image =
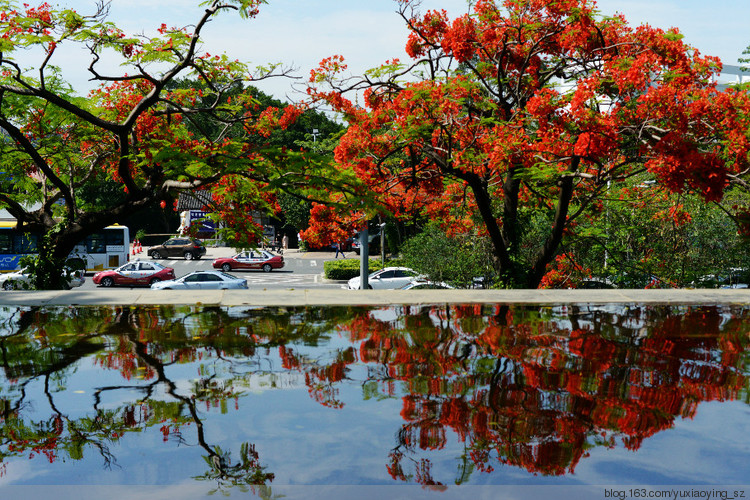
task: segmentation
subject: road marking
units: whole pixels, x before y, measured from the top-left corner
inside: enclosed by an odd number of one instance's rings
[[[283,276],[279,275],[271,276],[266,275],[256,276],[247,276],[249,275],[242,276],[250,283],[257,284],[290,283],[300,283],[312,281],[317,282],[318,276],[317,274],[313,275],[307,274],[297,274],[293,275],[289,275]]]
[[[316,267],[317,265],[317,261],[315,260],[311,260],[309,261],[311,266]]]

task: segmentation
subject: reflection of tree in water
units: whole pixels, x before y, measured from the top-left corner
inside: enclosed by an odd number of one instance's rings
[[[622,315],[586,309],[563,311],[499,307],[478,306],[405,308],[395,321],[383,321],[370,314],[361,314],[342,329],[354,341],[360,341],[359,361],[368,364],[370,377],[364,387],[366,397],[401,397],[403,424],[389,460],[388,471],[395,479],[437,485],[430,473],[430,462],[419,450],[440,450],[446,445],[446,431],[451,430],[467,447],[455,482],[465,482],[474,470],[491,471],[494,463],[516,465],[534,473],[557,475],[571,472],[592,446],[614,447],[618,440],[629,449],[637,450],[645,438],[673,426],[676,417],[693,418],[700,401],[746,399],[748,380],[748,311],[736,311],[732,319],[719,307],[684,309],[633,309]],[[342,356],[327,367],[304,367],[286,350],[287,366],[304,368],[314,396],[324,387],[327,394],[334,394],[336,381],[345,378],[347,361]]]
[[[365,399],[401,398],[403,423],[386,465],[393,479],[439,485],[432,475],[429,452],[445,448],[450,432],[466,446],[454,482],[465,483],[475,471],[490,471],[498,464],[516,465],[534,473],[557,474],[572,472],[591,447],[621,444],[635,451],[644,439],[673,425],[677,417],[692,418],[700,401],[748,399],[748,311],[718,308],[636,309],[615,313],[599,310],[472,306],[434,306],[385,309],[267,309],[166,307],[120,308],[0,309],[0,366],[6,378],[0,401],[0,475],[4,457],[26,455],[55,460],[62,458],[81,459],[87,449],[96,450],[107,466],[117,466],[113,445],[128,434],[150,428],[161,430],[165,441],[201,447],[208,468],[198,479],[215,481],[219,487],[267,484],[273,480],[252,443],[241,443],[236,450],[225,450],[207,441],[200,412],[215,408],[228,412],[250,377],[280,369],[302,373],[312,399],[331,409],[346,408],[338,388],[347,382],[348,366],[363,363],[369,376],[362,386]],[[83,359],[92,356],[99,367],[121,374],[123,383],[95,388],[90,415],[72,416],[59,408],[67,382]],[[193,362],[199,366],[199,377],[188,388],[169,377],[172,366]],[[44,419],[32,420],[31,386],[41,383],[50,414]],[[327,344],[332,336],[341,336],[349,343],[326,354],[304,355],[305,349]],[[102,402],[135,392],[137,397],[112,409]],[[277,352],[282,366],[271,367]]]
[[[80,459],[86,446],[90,446],[98,450],[108,467],[115,462],[108,445],[120,435],[114,426],[107,426],[105,421],[112,419],[112,412],[101,412],[96,419],[86,418],[71,421],[57,408],[55,393],[66,370],[71,370],[76,361],[87,355],[98,351],[101,347],[87,335],[77,340],[70,336],[64,336],[59,343],[49,343],[45,314],[32,309],[28,310],[2,311],[2,336],[0,340],[0,360],[5,376],[9,382],[9,389],[0,400],[0,440],[0,461],[7,456],[29,452],[29,457],[42,454],[52,463],[62,450],[69,458]],[[51,417],[41,421],[28,421],[23,418],[24,411],[32,409],[32,403],[25,388],[36,381],[43,381],[43,390],[51,410]],[[75,324],[80,320],[71,310],[66,313],[67,324]],[[44,325],[36,329],[37,324]]]
[[[229,400],[237,399],[233,383],[259,370],[253,357],[259,342],[251,338],[268,326],[262,319],[248,327],[247,318],[232,318],[223,310],[203,310],[160,308],[122,308],[115,311],[93,308],[80,311],[72,309],[4,311],[0,347],[0,364],[8,381],[8,394],[0,398],[0,463],[5,457],[26,454],[31,458],[43,453],[52,463],[63,453],[63,458],[81,459],[87,446],[98,450],[107,467],[117,464],[110,447],[128,433],[158,426],[167,441],[171,439],[187,444],[182,428],[186,426],[194,427],[198,446],[203,447],[209,470],[199,478],[215,480],[219,485],[264,484],[273,479],[273,474],[265,472],[253,444],[241,443],[237,459],[233,460],[230,452],[209,444],[206,440],[198,405],[223,407]],[[127,384],[97,387],[93,397],[94,416],[71,418],[58,409],[56,400],[58,389],[64,388],[66,377],[74,372],[76,363],[90,355],[96,355],[96,363],[104,368],[118,370]],[[207,361],[221,359],[231,373],[223,378],[209,362],[189,392],[181,392],[167,374],[168,366],[203,359]],[[44,393],[51,410],[51,415],[47,420],[36,421],[23,417],[33,404],[26,388],[40,380],[44,382]],[[117,391],[138,391],[138,401],[113,409],[100,409],[101,401]],[[155,398],[161,391],[172,398],[166,401]],[[278,322],[273,322],[272,328],[279,328]]]

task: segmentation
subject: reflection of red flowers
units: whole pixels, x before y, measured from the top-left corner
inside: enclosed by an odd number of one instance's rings
[[[615,447],[617,437],[627,449],[637,450],[644,439],[672,426],[676,417],[691,418],[700,401],[736,399],[747,382],[740,368],[749,337],[728,325],[717,308],[659,315],[634,310],[633,322],[647,322],[649,335],[636,328],[628,338],[629,327],[618,324],[619,334],[601,335],[588,326],[571,329],[566,321],[541,320],[538,314],[525,314],[523,309],[488,309],[475,305],[425,308],[404,308],[396,325],[359,314],[340,333],[359,343],[359,361],[385,367],[383,374],[389,380],[383,387],[393,395],[392,378],[403,383],[401,416],[405,423],[398,435],[400,451],[393,453],[389,473],[396,479],[408,478],[401,457],[416,450],[434,450],[444,447],[448,428],[469,447],[477,470],[492,471],[492,461],[524,468],[530,472],[554,475],[572,472],[588,447],[598,444]],[[319,380],[333,381],[341,365],[340,359],[328,368],[317,367],[308,371]],[[485,370],[480,372],[466,367],[481,360]]]

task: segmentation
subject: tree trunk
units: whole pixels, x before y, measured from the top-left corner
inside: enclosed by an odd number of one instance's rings
[[[515,272],[509,251],[513,244],[505,240],[504,235],[492,210],[492,200],[487,188],[487,183],[477,175],[471,174],[465,174],[462,179],[467,182],[472,191],[481,217],[488,232],[493,248],[493,264],[498,275],[505,285],[512,287],[515,285]]]
[[[68,282],[65,267],[67,257],[77,243],[63,232],[57,232],[54,228],[43,234],[38,243],[38,253],[30,267],[33,267],[32,280],[35,289],[42,290],[59,290],[68,288]]]
[[[474,195],[477,206],[493,246],[493,259],[497,273],[504,286],[512,287],[537,288],[546,273],[548,265],[554,260],[563,237],[574,189],[574,180],[572,176],[563,176],[559,182],[560,188],[552,230],[543,247],[531,264],[522,262],[519,255],[520,244],[522,236],[518,224],[518,200],[521,184],[515,175],[515,169],[511,168],[506,177],[503,187],[503,215],[501,227],[492,209],[492,199],[485,181],[476,175],[468,174],[461,177],[470,187]],[[573,171],[577,166],[578,162],[574,160]]]
[[[560,181],[560,190],[551,234],[547,239],[543,247],[532,264],[528,277],[527,284],[528,288],[537,288],[547,271],[547,266],[554,260],[563,238],[565,229],[567,225],[570,202],[572,199],[574,188],[574,180],[572,176],[565,176]]]

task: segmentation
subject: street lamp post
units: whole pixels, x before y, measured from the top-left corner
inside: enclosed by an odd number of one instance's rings
[[[386,223],[382,223],[379,225],[380,229],[380,235],[381,257],[381,262],[384,268],[385,264],[385,253],[386,255],[385,248],[385,229]]]
[[[364,290],[369,288],[368,278],[369,274],[369,238],[367,224],[361,231],[359,235],[360,241],[360,289]]]

